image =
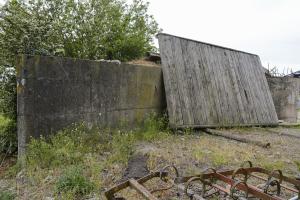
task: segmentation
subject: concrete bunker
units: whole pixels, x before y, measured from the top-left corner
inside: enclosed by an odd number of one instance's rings
[[[71,58],[40,56],[20,55],[17,59],[17,90],[18,106],[17,110],[18,118],[18,148],[19,154],[23,153],[27,142],[30,137],[46,136],[63,128],[73,123],[83,121],[90,125],[95,124],[106,127],[117,127],[124,123],[131,128],[142,122],[151,112],[162,113],[166,107],[162,75],[160,67],[101,61],[84,60]]]
[[[293,123],[300,122],[300,80],[299,78],[287,77],[271,77],[267,76],[267,79],[274,103],[277,115],[279,120],[282,120],[286,122]]]

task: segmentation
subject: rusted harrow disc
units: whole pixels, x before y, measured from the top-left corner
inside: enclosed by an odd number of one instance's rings
[[[111,188],[105,192],[105,195],[108,200],[112,200],[121,199],[116,197],[116,193],[128,187],[135,189],[139,193],[146,199],[151,200],[159,200],[154,194],[176,188],[183,188],[180,186],[184,186],[182,192],[190,199],[202,200],[209,199],[216,196],[219,200],[221,196],[227,199],[249,199],[276,200],[295,200],[299,199],[300,180],[284,176],[281,170],[270,171],[259,167],[254,167],[250,161],[247,161],[240,166],[242,167],[235,170],[219,171],[212,168],[207,169],[203,173],[192,176],[180,176],[177,168],[173,165],[169,165],[158,171],[150,173],[146,176],[136,180],[130,179]],[[164,187],[153,189],[146,189],[143,184],[153,178],[159,178],[165,185]],[[259,181],[263,183],[257,184],[254,183]]]

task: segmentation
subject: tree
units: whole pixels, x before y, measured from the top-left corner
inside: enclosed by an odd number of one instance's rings
[[[130,5],[120,0],[18,0],[10,0],[1,8],[0,27],[0,38],[1,60],[5,60],[9,64],[13,63],[15,54],[21,53],[32,54],[61,55],[71,57],[91,59],[108,59],[131,60],[142,56],[148,51],[153,50],[153,37],[159,30],[156,22],[151,15],[147,14],[148,8],[148,3],[145,3],[141,0],[135,0]]]
[[[130,60],[141,57],[148,51],[154,50],[153,41],[154,35],[159,31],[158,25],[152,16],[148,14],[148,4],[140,0],[134,0],[130,5],[122,0],[8,0],[4,6],[0,7],[0,58],[1,76],[4,77],[8,75],[9,79],[0,89],[0,93],[4,95],[0,100],[0,111],[5,115],[10,117],[15,123],[16,115],[16,99],[15,76],[7,73],[7,69],[14,67],[15,57],[18,54],[57,55],[87,59],[116,59],[124,61]]]

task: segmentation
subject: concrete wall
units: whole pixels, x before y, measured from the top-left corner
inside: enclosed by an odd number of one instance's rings
[[[294,79],[297,83],[298,89],[297,102],[296,106],[297,112],[298,113],[297,116],[297,123],[300,123],[300,78],[294,78]]]
[[[284,121],[293,123],[297,122],[298,115],[297,110],[297,104],[299,100],[299,92],[300,84],[298,79],[297,78],[285,77],[267,77],[268,82],[271,92],[276,110],[279,120],[284,120]]]
[[[65,127],[75,122],[85,121],[89,124],[96,124],[104,126],[115,127],[121,124],[127,124],[130,126],[134,126],[143,121],[150,112],[161,112],[166,107],[161,68],[156,67],[111,63],[103,61],[96,61],[57,57],[35,56],[22,55],[17,58],[17,78],[18,84],[17,88],[18,98],[18,132],[19,152],[21,155],[30,136],[37,137],[41,135],[47,135]]]

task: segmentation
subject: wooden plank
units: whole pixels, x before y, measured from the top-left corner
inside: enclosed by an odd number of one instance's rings
[[[185,65],[184,65],[182,49],[181,42],[181,40],[177,38],[173,38],[174,45],[175,45],[173,50],[174,54],[174,57],[176,65],[175,69],[176,71],[176,81],[177,79],[180,84],[179,85],[179,97],[181,101],[181,107],[183,118],[184,125],[185,124],[194,124],[193,109],[192,110],[191,105],[190,98],[191,100],[190,94],[190,90],[188,84],[188,79],[186,75]]]
[[[165,38],[160,38],[159,45],[160,45],[160,49],[166,49],[165,51],[160,53],[162,58],[162,64],[166,67],[162,68],[164,76],[164,81],[165,91],[167,95],[168,93],[168,98],[166,98],[168,107],[167,107],[169,115],[169,122],[171,127],[173,127],[180,124],[183,125],[183,119],[182,115],[180,102],[178,94],[178,84],[176,80],[174,80],[175,75],[174,71],[175,65],[173,57],[173,51],[174,46],[171,40],[171,37],[163,37]]]
[[[234,140],[240,142],[253,144],[264,148],[269,148],[271,144],[269,143],[264,143],[260,141],[257,141],[245,138],[235,135],[230,134],[226,132],[219,130],[209,129],[205,129],[204,131],[209,134],[216,136],[225,137],[223,138]]]
[[[218,78],[216,75],[215,62],[214,64],[215,58],[212,56],[216,56],[214,55],[215,53],[213,47],[212,47],[208,45],[204,45],[206,54],[205,55],[207,58],[208,56],[208,65],[209,73],[208,75],[211,80],[211,84],[212,88],[211,89],[213,97],[214,107],[215,111],[216,109],[215,115],[216,113],[216,118],[214,119],[215,123],[222,125],[222,123],[221,123],[223,112],[222,114],[221,103],[222,99],[220,99],[220,95],[218,89]]]
[[[241,114],[242,123],[247,124],[251,123],[252,117],[252,113],[250,111],[248,104],[248,100],[245,93],[246,87],[243,73],[242,73],[240,65],[238,61],[238,57],[236,56],[235,52],[228,54],[230,65],[233,69],[234,73],[236,77],[237,83],[237,91],[238,95],[240,98],[240,112],[244,112]],[[253,124],[255,122],[253,121],[252,121]]]
[[[220,88],[219,93],[223,95],[222,96],[223,101],[221,101],[221,107],[225,109],[223,113],[222,118],[223,124],[227,124],[230,123],[234,124],[239,122],[240,121],[239,116],[238,116],[234,114],[238,112],[239,108],[237,100],[237,94],[235,94],[234,86],[236,81],[235,81],[234,77],[230,71],[230,64],[227,55],[228,54],[221,49],[217,49],[216,54],[216,55],[218,62],[218,69],[219,75],[217,79],[218,80],[220,80],[219,87]]]
[[[203,46],[200,46],[201,51],[201,55],[203,63],[204,63],[203,67],[204,77],[205,82],[203,83],[206,88],[207,93],[205,97],[209,98],[206,100],[208,105],[209,105],[209,111],[208,109],[209,114],[208,119],[208,124],[218,124],[218,117],[219,119],[218,112],[219,110],[216,104],[216,98],[214,90],[215,90],[214,80],[211,78],[211,74],[213,73],[210,66],[211,65],[210,60],[208,47],[205,45],[201,45]]]
[[[245,112],[244,107],[244,103],[243,105],[242,99],[239,88],[239,84],[240,84],[238,75],[237,70],[236,70],[234,61],[232,60],[231,53],[229,50],[225,50],[225,55],[227,58],[228,71],[228,75],[224,77],[226,77],[231,74],[232,78],[231,77],[232,83],[232,88],[233,92],[229,94],[231,95],[229,96],[234,96],[236,100],[235,104],[230,104],[232,103],[231,101],[229,102],[230,106],[230,109],[234,109],[234,107],[236,107],[235,114],[236,112],[241,113],[237,122],[234,123],[241,123],[239,122],[245,123],[245,121],[247,121]],[[228,91],[228,87],[224,90]],[[226,84],[226,80],[225,83],[223,84]]]
[[[191,105],[195,105],[193,114],[194,118],[194,123],[204,123],[202,122],[206,120],[202,117],[205,116],[196,114],[204,110],[203,108],[203,104],[199,103],[202,102],[206,102],[202,100],[201,92],[199,91],[204,90],[199,86],[199,82],[196,75],[195,77],[194,75],[195,73],[199,72],[199,67],[194,67],[196,68],[188,67],[192,65],[198,66],[198,63],[194,63],[195,61],[195,55],[197,58],[197,54],[193,53],[197,51],[195,43],[190,43],[186,41],[182,41],[182,51],[184,66],[185,67],[188,84],[190,88],[189,95],[190,101],[191,99]],[[188,53],[188,49],[192,49],[192,53]],[[192,97],[194,96],[195,98]]]
[[[265,95],[264,98],[265,96],[265,100],[267,103],[268,99],[272,98],[271,91],[270,91],[268,83],[266,79],[261,79],[262,83],[261,88],[262,86],[262,91],[263,91]],[[275,121],[275,120],[277,121],[278,119],[275,108],[273,105],[274,104],[267,104],[267,109],[269,110],[268,114],[269,114],[270,121]],[[257,64],[256,65],[262,66],[260,59],[257,59],[253,61]],[[264,71],[261,69],[262,72],[259,72],[264,76],[265,76]]]
[[[212,98],[211,91],[207,88],[210,88],[211,81],[208,77],[207,64],[206,60],[204,56],[200,56],[204,54],[203,50],[199,44],[198,46],[198,50],[197,52],[199,59],[197,60],[199,68],[199,73],[196,73],[200,86],[202,89],[202,90],[198,92],[202,93],[199,95],[203,97],[202,100],[204,100],[200,103],[205,105],[205,107],[203,109],[202,114],[205,121],[202,122],[201,125],[209,125],[214,124],[212,120],[212,119],[216,118],[214,116],[214,111],[212,103],[213,99]]]
[[[245,87],[244,92],[246,99],[246,100],[245,104],[249,106],[249,111],[251,112],[252,116],[252,118],[250,118],[252,124],[253,123],[259,123],[261,120],[259,113],[261,109],[260,106],[260,104],[257,104],[257,98],[256,96],[258,91],[257,90],[255,87],[255,85],[257,81],[255,77],[254,78],[252,73],[253,73],[250,69],[251,66],[246,62],[245,57],[247,55],[236,53],[235,53],[238,58],[239,64],[239,68],[241,69],[242,73],[242,77]],[[255,81],[252,80],[254,79]]]
[[[145,197],[146,199],[151,200],[158,200],[158,198],[157,198],[152,194],[143,186],[140,184],[134,179],[129,179],[130,186],[133,188]]]
[[[128,180],[125,181],[109,189],[104,193],[108,200],[113,200],[114,198],[114,194],[130,186],[130,181]],[[160,175],[160,171],[155,171],[157,172],[153,172],[145,176],[138,179],[137,182],[141,184],[155,177],[159,177]]]
[[[264,75],[261,71],[261,64],[258,56],[253,54],[196,41],[165,34],[158,34],[159,42],[166,93],[169,116],[172,127],[218,127],[260,125],[276,125],[278,122],[272,98]]]

